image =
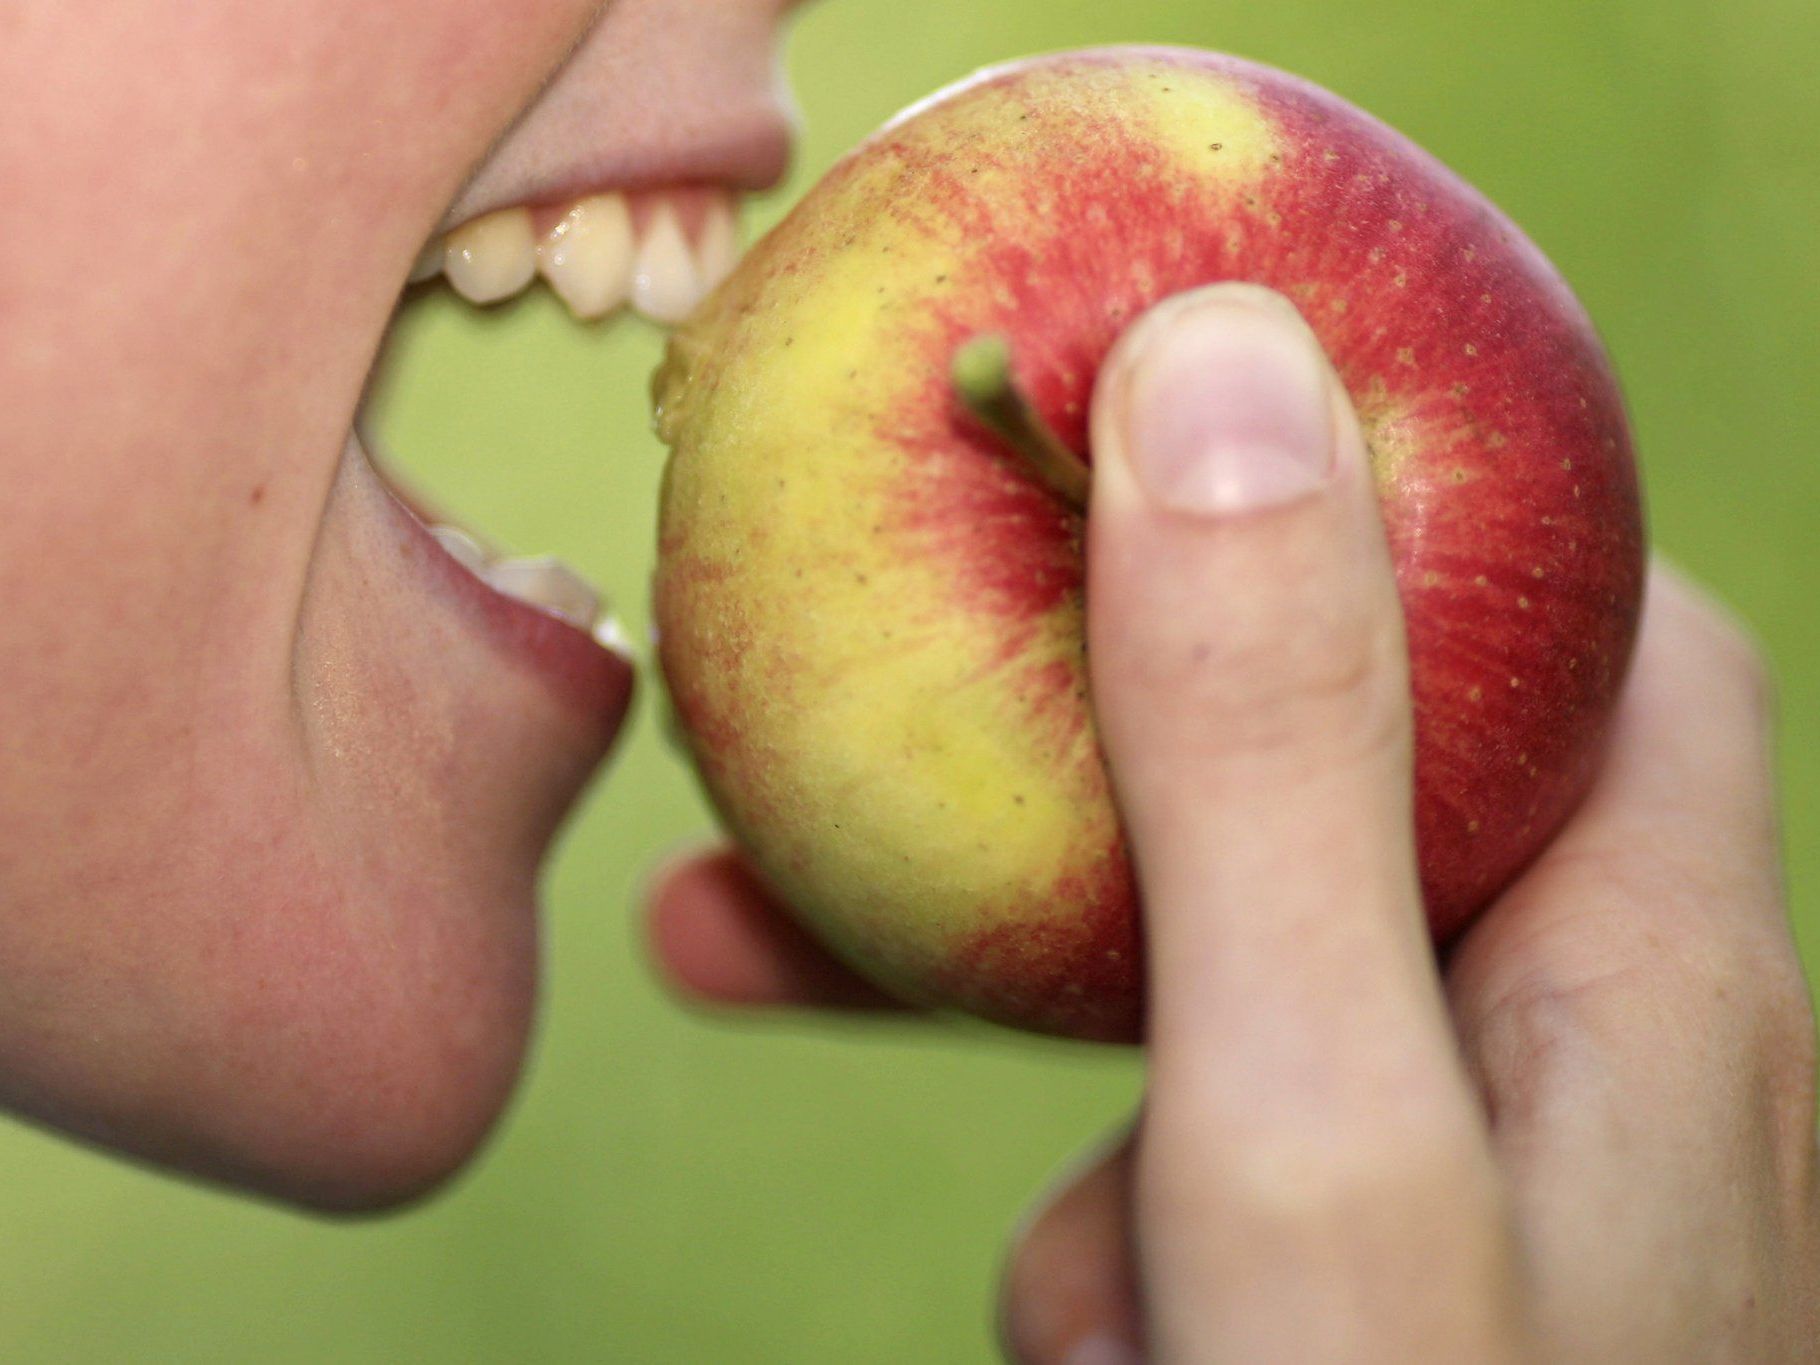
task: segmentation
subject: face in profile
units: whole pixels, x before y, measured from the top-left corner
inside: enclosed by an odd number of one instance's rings
[[[540,270],[576,313],[677,319],[731,263],[737,195],[775,182],[788,158],[788,117],[775,72],[786,0],[330,0],[295,11],[220,1],[117,7],[104,23],[74,25],[55,0],[26,0],[0,53],[0,80],[33,136],[1,140],[0,269],[0,446],[12,509],[0,563],[0,1103],[50,1125],[185,1171],[319,1207],[381,1207],[431,1188],[469,1155],[498,1115],[519,1069],[536,992],[536,874],[550,839],[615,739],[633,680],[587,590],[545,563],[488,561],[455,531],[425,525],[353,436],[355,410],[388,320],[406,283],[442,267],[451,285],[478,302],[509,296]]]

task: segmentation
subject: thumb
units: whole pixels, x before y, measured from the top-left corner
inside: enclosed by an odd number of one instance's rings
[[[1151,1085],[1137,1195],[1139,1229],[1158,1266],[1237,1290],[1269,1270],[1259,1251],[1289,1219],[1302,1235],[1331,1220],[1339,1244],[1358,1250],[1357,1283],[1422,1272],[1385,1249],[1449,1241],[1416,1224],[1460,1215],[1430,1198],[1399,1199],[1412,1188],[1457,1190],[1483,1173],[1482,1121],[1456,1057],[1420,901],[1413,839],[1411,705],[1402,617],[1368,457],[1350,402],[1308,327],[1285,298],[1255,286],[1225,284],[1168,299],[1127,331],[1101,371],[1093,409],[1094,475],[1089,529],[1088,630],[1095,707],[1144,900],[1150,998]],[[1154,1323],[1167,1343],[1168,1285],[1152,1279]],[[1170,1222],[1172,1208],[1198,1208],[1204,1217]]]
[[[1329,966],[1351,982],[1363,973],[1430,1009],[1438,1005],[1415,873],[1412,824],[1411,715],[1402,617],[1363,440],[1345,393],[1308,327],[1285,298],[1254,285],[1225,284],[1174,297],[1128,330],[1102,369],[1093,409],[1095,465],[1089,535],[1089,640],[1094,702],[1146,903],[1153,1044],[1161,1065],[1176,1040],[1266,1005],[1314,1022],[1345,1003],[1324,997]]]

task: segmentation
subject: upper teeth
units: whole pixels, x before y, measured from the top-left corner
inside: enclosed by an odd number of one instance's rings
[[[740,255],[737,225],[731,201],[718,198],[709,204],[697,250],[702,285],[707,292],[718,286],[734,268]]]
[[[622,195],[594,195],[577,203],[556,224],[538,247],[538,265],[544,277],[578,319],[600,318],[625,302],[629,292],[636,244],[630,212]]]
[[[668,205],[660,206],[652,217],[633,262],[632,299],[637,310],[658,323],[675,323],[690,313],[703,294],[700,273],[677,218]]]
[[[531,210],[515,206],[469,221],[426,249],[410,273],[412,284],[431,279],[440,270],[459,293],[476,304],[494,303],[518,294],[540,273],[577,318],[598,319],[626,304],[653,321],[672,325],[694,311],[706,294],[730,272],[740,254],[734,204],[728,193],[695,191],[636,195],[609,193],[590,195],[566,207],[539,239]],[[693,217],[693,234],[683,226]],[[685,204],[699,212],[685,214]]]
[[[521,207],[494,212],[469,222],[446,236],[443,269],[453,287],[473,303],[491,303],[513,296],[530,283],[535,271],[535,244],[529,212]]]

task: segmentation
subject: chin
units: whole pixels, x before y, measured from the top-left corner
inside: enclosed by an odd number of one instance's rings
[[[190,1111],[190,1119],[214,1119],[212,1126],[192,1133],[193,1147],[177,1164],[204,1178],[310,1210],[335,1214],[379,1213],[416,1202],[447,1184],[480,1150],[512,1099],[531,1033],[537,992],[537,955],[532,907],[524,905],[509,915],[523,930],[454,930],[473,915],[423,912],[408,944],[383,955],[392,972],[363,971],[351,979],[325,954],[322,978],[266,1001],[245,1002],[249,1062],[223,1104]]]

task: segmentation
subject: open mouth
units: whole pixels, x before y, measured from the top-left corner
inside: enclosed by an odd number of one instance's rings
[[[420,254],[405,285],[410,292],[445,285],[471,304],[488,306],[514,299],[542,281],[579,322],[608,327],[634,315],[665,328],[684,320],[735,266],[740,254],[739,193],[719,184],[596,190],[567,200],[494,209],[433,237]],[[583,703],[619,711],[630,680],[634,648],[606,596],[572,567],[552,555],[511,556],[499,552],[481,530],[456,523],[397,474],[364,420],[356,425],[362,451],[413,524],[405,531],[415,550],[447,561],[433,578],[475,608],[520,660],[533,659],[549,672],[587,683]],[[493,601],[480,602],[477,587]]]

